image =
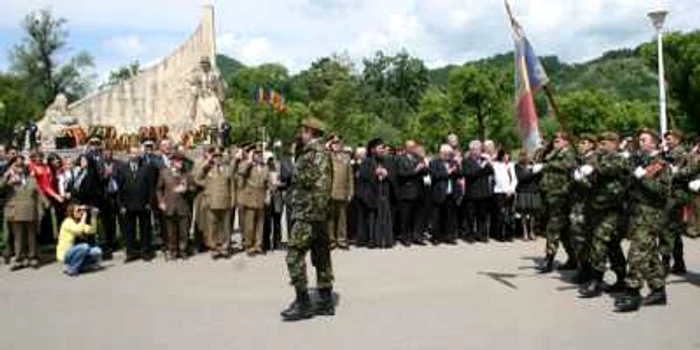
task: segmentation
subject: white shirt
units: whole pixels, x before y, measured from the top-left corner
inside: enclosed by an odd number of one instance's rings
[[[499,194],[510,194],[515,193],[516,188],[518,183],[516,174],[515,172],[514,163],[510,162],[511,163],[497,162],[499,161],[491,163],[494,171],[494,193]]]
[[[65,197],[68,189],[68,185],[69,183],[73,178],[73,173],[72,169],[67,171],[63,170],[57,175],[58,183],[59,194]]]

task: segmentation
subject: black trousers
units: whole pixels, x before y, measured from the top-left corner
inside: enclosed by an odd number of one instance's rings
[[[490,237],[495,237],[497,232],[494,223],[497,219],[498,215],[498,207],[496,204],[494,197],[485,197],[487,198],[470,199],[467,206],[468,210],[468,226],[471,231],[471,235],[479,238],[486,239]]]
[[[433,217],[432,236],[434,241],[444,241],[456,239],[457,223],[456,200],[450,196],[441,203],[435,205],[433,211]]]
[[[418,200],[403,200],[399,202],[399,213],[398,230],[399,234],[397,238],[401,241],[409,242],[421,240],[423,232],[421,228],[422,220],[421,215],[422,203]]]
[[[498,239],[504,240],[512,238],[515,232],[514,203],[514,197],[503,194],[496,194],[494,198],[495,200],[496,212],[498,214],[494,216],[491,224],[494,229],[492,231],[492,236]]]
[[[118,211],[117,206],[113,199],[107,198],[100,207],[100,218],[102,222],[102,243],[101,248],[107,252],[112,252],[118,250],[118,245],[116,236],[117,230],[117,225]]]
[[[122,225],[126,242],[126,250],[127,254],[134,254],[138,251],[137,246],[137,224],[138,224],[141,253],[146,254],[151,254],[153,250],[152,246],[153,236],[153,232],[151,220],[151,212],[146,210],[140,211],[128,211],[122,216]]]
[[[281,248],[281,221],[282,213],[275,213],[271,207],[267,207],[265,211],[265,221],[263,231],[263,248],[265,251],[276,250]]]

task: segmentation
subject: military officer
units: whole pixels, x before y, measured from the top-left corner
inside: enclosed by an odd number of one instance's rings
[[[186,170],[184,166],[184,162],[186,158],[184,154],[175,153],[170,156],[170,168],[161,170],[156,188],[159,208],[163,213],[165,217],[165,228],[167,240],[167,259],[187,258],[188,231],[190,227],[191,211],[189,206],[187,194],[193,189],[194,183],[192,177]]]
[[[606,270],[607,257],[611,262],[611,266],[617,277],[617,283],[608,291],[615,292],[623,290],[626,268],[626,262],[620,243],[622,238],[618,233],[619,216],[623,213],[623,202],[630,173],[627,159],[617,152],[618,148],[619,138],[617,134],[610,132],[601,133],[595,164],[586,164],[578,169],[579,176],[585,181],[591,184],[589,199],[589,227],[591,232],[590,243],[587,248],[587,259],[590,270],[590,281],[579,289],[580,296],[584,298],[591,298],[599,296],[604,290],[603,277]]]
[[[672,175],[670,167],[658,149],[658,135],[649,130],[644,130],[639,133],[639,147],[640,151],[633,161],[633,177],[630,187],[630,196],[634,209],[628,256],[629,269],[626,278],[626,283],[629,289],[624,295],[616,300],[615,304],[617,312],[629,312],[638,310],[642,305],[664,305],[668,302],[665,287],[665,277],[660,256],[659,245],[660,234],[664,229],[663,217],[671,190]],[[640,291],[645,281],[652,291],[646,298],[642,299]]]
[[[687,229],[687,225],[683,217],[684,208],[691,202],[687,192],[687,182],[682,175],[677,177],[675,175],[687,171],[691,165],[690,153],[681,145],[682,139],[682,133],[672,130],[667,132],[664,136],[666,143],[665,158],[672,165],[671,169],[674,174],[673,189],[670,204],[666,216],[667,220],[666,230],[663,231],[660,248],[662,256],[662,260],[666,273],[671,272],[675,274],[684,274],[687,272],[683,254],[683,245],[682,236],[686,234]],[[669,266],[673,257],[673,267]]]
[[[334,279],[332,267],[329,238],[326,229],[332,182],[332,159],[323,144],[323,123],[314,118],[309,118],[302,123],[300,133],[301,148],[297,160],[296,169],[292,178],[292,192],[290,200],[292,208],[292,225],[286,260],[291,283],[295,287],[296,299],[281,315],[285,321],[294,321],[311,318],[315,315],[335,315],[335,309],[332,290]],[[321,300],[319,304],[312,308],[309,298],[305,256],[309,251],[317,273],[317,283]]]
[[[238,204],[241,208],[242,212],[244,237],[244,244],[247,254],[250,256],[263,253],[263,227],[265,215],[265,200],[267,191],[269,187],[269,178],[268,169],[263,160],[261,148],[256,147],[251,150],[249,159],[241,163],[237,172],[240,179],[241,186],[238,190]]]
[[[204,199],[208,208],[207,215],[207,221],[210,231],[209,235],[214,246],[211,253],[213,259],[226,258],[230,257],[231,229],[231,215],[235,202],[233,178],[234,174],[234,166],[227,164],[223,161],[223,150],[217,147],[208,157],[206,164],[202,166],[195,179],[196,183],[204,188]]]
[[[548,219],[546,227],[546,254],[543,264],[539,267],[540,273],[549,273],[553,271],[555,256],[561,242],[568,256],[568,260],[561,269],[574,269],[578,266],[569,235],[569,218],[571,205],[569,196],[573,180],[572,174],[577,166],[575,154],[571,149],[568,135],[560,131],[555,137],[552,151],[545,158],[545,163],[532,166],[535,173],[543,172],[541,187],[545,195],[548,214]]]
[[[331,196],[331,208],[328,220],[328,230],[330,237],[332,247],[336,246],[342,249],[348,249],[347,234],[347,223],[346,214],[348,205],[354,193],[354,180],[350,157],[348,153],[343,152],[341,142],[339,138],[335,137],[329,142],[329,147],[332,155],[333,181]]]

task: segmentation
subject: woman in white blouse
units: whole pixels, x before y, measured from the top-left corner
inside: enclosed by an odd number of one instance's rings
[[[516,176],[514,164],[511,160],[510,154],[505,150],[500,150],[496,158],[492,163],[494,174],[494,191],[496,203],[499,211],[499,217],[495,220],[496,228],[496,234],[500,235],[499,238],[505,241],[512,241],[514,236],[515,220],[513,206],[518,181]]]

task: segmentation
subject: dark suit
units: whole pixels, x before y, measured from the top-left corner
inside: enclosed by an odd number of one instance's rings
[[[142,254],[148,256],[152,254],[152,244],[153,234],[151,220],[151,205],[154,201],[154,189],[153,172],[151,168],[139,162],[138,164],[127,163],[120,169],[117,177],[120,186],[120,190],[117,195],[119,207],[123,214],[122,219],[122,226],[126,240],[127,251],[127,255],[134,255],[136,252],[136,226],[138,221]]]
[[[489,235],[488,230],[492,231],[490,236],[494,236],[495,225],[489,223],[498,217],[498,209],[494,202],[493,183],[493,169],[490,164],[486,164],[483,160],[470,157],[464,160],[463,165],[463,173],[466,183],[466,192],[465,199],[467,202],[467,226],[468,234],[472,235],[476,234],[479,239],[488,239]]]
[[[433,222],[432,233],[433,241],[454,241],[457,233],[457,217],[456,208],[457,200],[461,195],[461,189],[457,181],[460,175],[459,169],[450,174],[448,168],[453,167],[457,168],[457,164],[453,161],[444,161],[441,159],[434,159],[429,166],[432,185],[430,193],[433,206]]]
[[[399,240],[406,242],[417,242],[422,240],[421,218],[420,214],[421,208],[421,197],[424,185],[422,177],[429,173],[427,166],[421,170],[417,170],[418,164],[422,161],[414,155],[407,154],[402,156],[397,159],[397,178],[398,188],[397,193],[399,216],[398,225]]]

